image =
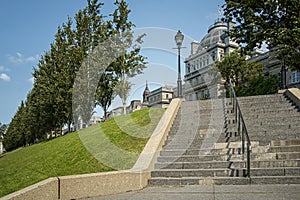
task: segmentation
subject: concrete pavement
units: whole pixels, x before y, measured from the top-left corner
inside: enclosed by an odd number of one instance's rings
[[[168,199],[177,200],[197,200],[201,199],[206,200],[269,200],[300,200],[300,184],[298,185],[225,185],[201,186],[197,185],[183,186],[150,186],[142,190],[138,191],[134,191],[121,194],[105,196],[90,198],[87,200],[155,200],[164,200]]]

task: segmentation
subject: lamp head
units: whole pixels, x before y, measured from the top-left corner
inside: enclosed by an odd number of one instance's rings
[[[179,49],[181,47],[183,42],[184,36],[179,29],[177,33],[175,36],[175,40],[178,47]]]

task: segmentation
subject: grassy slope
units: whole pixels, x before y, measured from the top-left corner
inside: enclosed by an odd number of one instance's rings
[[[146,109],[141,111],[135,112],[130,115],[117,117],[99,125],[96,125],[75,133],[71,133],[62,137],[49,141],[24,148],[6,155],[0,159],[0,197],[50,177],[108,171],[116,169],[130,168],[134,163],[138,155],[142,150],[148,139],[163,113],[162,109]],[[112,152],[114,148],[118,151],[122,150],[126,153],[135,155],[129,159],[120,159],[121,154]],[[106,160],[107,157],[114,158],[123,164],[120,167],[120,163],[114,165],[116,161]],[[92,152],[88,147],[93,147]]]

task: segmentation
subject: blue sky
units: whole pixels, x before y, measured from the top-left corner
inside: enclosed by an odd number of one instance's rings
[[[32,69],[36,66],[41,55],[48,50],[59,25],[66,21],[68,16],[73,17],[78,10],[86,6],[86,0],[1,0],[0,5],[0,88],[1,95],[0,100],[0,123],[9,123],[16,111],[21,101],[26,99],[26,96],[32,87]],[[190,42],[193,40],[201,40],[203,36],[207,33],[207,28],[214,23],[218,16],[218,4],[222,5],[224,0],[128,0],[129,7],[132,11],[129,18],[136,24],[137,32],[141,33],[146,32],[148,36],[145,40],[145,45],[142,50],[142,54],[146,56],[149,64],[143,75],[135,78],[132,81],[134,85],[130,99],[141,99],[141,93],[145,86],[145,80],[148,80],[150,84],[150,90],[162,84],[176,84],[176,73],[177,67],[176,50],[171,48],[175,46],[174,37],[179,28],[185,36],[185,41],[184,46],[188,47],[182,51],[183,57],[188,56],[190,51]],[[103,0],[104,4],[103,13],[107,15],[114,10],[113,0]],[[117,98],[112,107],[120,105]],[[158,33],[152,35],[152,32]],[[183,62],[181,67],[184,68]]]

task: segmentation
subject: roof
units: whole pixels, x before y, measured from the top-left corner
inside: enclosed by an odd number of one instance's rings
[[[202,51],[201,50],[210,46],[217,43],[218,42],[222,41],[222,37],[221,36],[225,34],[225,32],[227,29],[227,25],[220,21],[216,21],[213,25],[209,27],[207,35],[204,36],[200,43],[198,51]]]

